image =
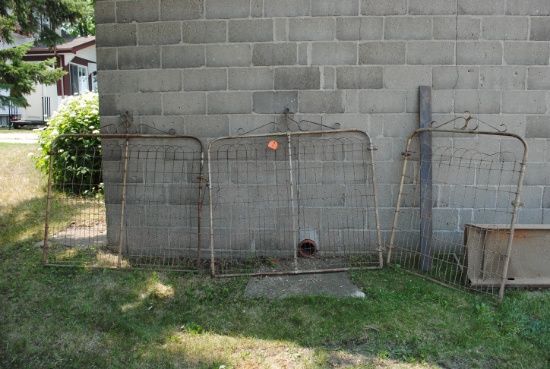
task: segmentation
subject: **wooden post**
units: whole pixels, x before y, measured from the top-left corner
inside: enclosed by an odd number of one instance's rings
[[[433,206],[432,159],[432,136],[431,132],[420,132],[420,194],[421,198],[420,209],[421,222],[420,227],[420,242],[421,254],[420,267],[422,271],[428,271],[432,266],[432,260],[431,253],[433,234],[433,220],[432,216]],[[427,86],[419,86],[420,128],[430,128],[432,119],[431,94],[431,87]]]

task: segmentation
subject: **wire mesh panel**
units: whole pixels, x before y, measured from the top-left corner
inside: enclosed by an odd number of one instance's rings
[[[502,292],[506,277],[513,234],[518,212],[520,195],[525,167],[527,148],[524,140],[514,134],[457,130],[430,129],[418,129],[408,140],[393,228],[389,242],[388,262],[457,288],[470,289],[492,293]],[[421,134],[432,134],[432,148],[425,153],[411,152],[411,144]]]
[[[294,132],[221,138],[210,143],[208,156],[211,224],[211,272],[215,275],[295,273],[314,271],[335,271],[349,268],[376,267],[382,266],[371,141],[365,133],[357,131],[328,131],[324,132]]]
[[[51,155],[51,162],[55,162],[69,152],[69,161],[59,170],[67,172],[72,163],[86,160],[89,164],[83,167],[69,178],[51,177],[44,254],[44,263],[48,265],[78,265],[100,267],[148,267],[160,269],[195,270],[200,257],[200,219],[202,200],[202,144],[193,137],[137,135],[98,135],[96,145],[83,146],[78,143],[85,138],[81,135],[63,136],[57,140]],[[85,173],[91,161],[94,174],[91,180]],[[68,148],[60,149],[68,141],[75,141]]]

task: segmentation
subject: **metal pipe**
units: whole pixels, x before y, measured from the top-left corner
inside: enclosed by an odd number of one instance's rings
[[[210,222],[210,251],[211,255],[210,266],[210,273],[212,277],[215,277],[215,262],[214,241],[213,218],[213,200],[211,184],[210,180],[212,175],[211,172],[211,145],[215,140],[209,144],[207,152],[208,158],[208,172],[207,185],[209,193],[209,200]]]
[[[499,301],[502,302],[504,297],[504,292],[507,280],[508,271],[512,249],[513,240],[514,234],[519,208],[521,205],[521,192],[525,175],[526,169],[526,165],[528,157],[528,146],[525,140],[521,139],[520,141],[524,144],[524,153],[521,165],[520,174],[516,195],[513,204],[513,212],[511,221],[510,226],[510,231],[507,244],[507,251],[505,257],[503,268],[502,278],[499,291]]]
[[[129,140],[130,139],[126,138],[124,147],[125,152],[123,166],[123,180],[122,187],[121,210],[120,219],[119,232],[117,266],[120,269],[122,265],[122,255],[123,233],[124,217],[125,213],[126,193],[127,170],[129,149]]]
[[[45,232],[43,246],[42,261],[43,265],[46,265],[47,259],[47,253],[49,233],[49,226],[50,218],[52,193],[53,177],[53,169],[54,151],[53,151],[55,140],[52,143],[52,147],[50,151],[50,165],[48,179],[48,190],[46,204]]]
[[[299,270],[298,269],[298,253],[297,246],[298,240],[296,219],[294,197],[294,189],[293,176],[292,157],[291,140],[291,136],[289,132],[287,132],[288,151],[289,157],[289,164],[290,196],[291,200],[292,220],[293,221],[292,226],[293,239],[294,257],[295,271]]]

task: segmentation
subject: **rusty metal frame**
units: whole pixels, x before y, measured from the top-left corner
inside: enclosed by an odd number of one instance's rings
[[[506,252],[498,295],[499,301],[503,300],[506,285],[512,247],[515,226],[517,221],[518,213],[521,203],[521,194],[525,175],[528,156],[528,146],[524,138],[516,134],[506,132],[503,130],[495,128],[496,131],[478,131],[477,127],[473,129],[469,129],[468,124],[472,118],[471,116],[465,119],[465,125],[460,129],[444,129],[438,128],[455,121],[455,120],[441,124],[437,127],[416,129],[408,138],[405,152],[400,184],[393,224],[387,252],[386,263],[390,266],[395,239],[395,234],[397,230],[399,214],[402,201],[403,188],[407,170],[407,165],[409,161],[409,155],[413,139],[423,133],[441,133],[471,135],[497,136],[517,139],[523,146],[523,153],[515,197],[512,203],[513,208],[510,223],[509,234],[506,246]],[[452,286],[420,273],[408,271],[426,278],[442,285],[453,288]]]
[[[161,139],[176,140],[180,139],[191,140],[197,143],[200,148],[200,156],[197,207],[197,258],[196,263],[197,269],[201,265],[202,257],[201,253],[202,233],[202,215],[203,195],[204,177],[203,173],[204,167],[204,146],[202,141],[198,138],[193,136],[170,134],[164,134],[117,133],[95,134],[65,134],[57,136],[52,143],[49,154],[50,158],[50,168],[48,177],[46,207],[45,226],[42,257],[42,264],[45,266],[68,266],[64,264],[48,263],[47,258],[47,254],[50,247],[48,244],[50,229],[50,224],[53,180],[52,177],[54,156],[56,143],[60,140],[73,137],[80,138],[92,138],[124,140],[123,159],[123,174],[121,208],[117,252],[117,268],[122,268],[122,256],[123,234],[125,210],[129,152],[129,142],[134,139]],[[128,131],[128,127],[126,127],[126,132]]]
[[[337,123],[332,127],[322,125],[314,122],[304,121],[297,122],[290,118],[288,110],[285,113],[286,124],[290,120],[298,125],[299,131],[292,131],[288,127],[286,132],[255,134],[249,134],[259,129],[253,130],[238,136],[229,136],[216,138],[209,143],[207,151],[208,169],[208,181],[210,220],[210,272],[212,277],[233,277],[246,275],[252,276],[287,275],[340,272],[358,269],[379,269],[383,267],[383,253],[378,200],[378,195],[376,187],[376,165],[375,154],[376,148],[371,138],[367,132],[357,129],[339,130],[340,125]],[[347,133],[364,135],[368,141],[368,150],[371,156],[371,170],[375,219],[376,227],[377,248],[379,261],[378,267],[369,267],[357,268],[351,267],[327,269],[304,270],[300,270],[298,266],[298,254],[297,250],[298,242],[298,232],[296,228],[296,213],[294,209],[295,203],[292,162],[291,139],[296,136],[313,135],[327,135],[335,133]],[[290,185],[292,213],[292,226],[294,254],[294,271],[270,272],[234,273],[220,275],[216,273],[215,268],[216,259],[215,254],[213,208],[213,198],[211,182],[212,174],[212,146],[216,143],[223,140],[237,141],[252,138],[286,138],[288,145]],[[301,124],[304,122],[323,127],[329,130],[316,130],[310,131],[302,130]],[[266,125],[259,128],[262,128],[275,123],[272,122]]]

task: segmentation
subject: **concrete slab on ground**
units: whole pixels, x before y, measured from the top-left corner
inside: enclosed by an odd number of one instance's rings
[[[282,298],[297,295],[301,296],[322,295],[341,297],[353,297],[364,298],[365,294],[356,286],[350,280],[348,273],[342,272],[336,273],[328,273],[310,274],[251,277],[245,291],[245,296],[252,297]]]

